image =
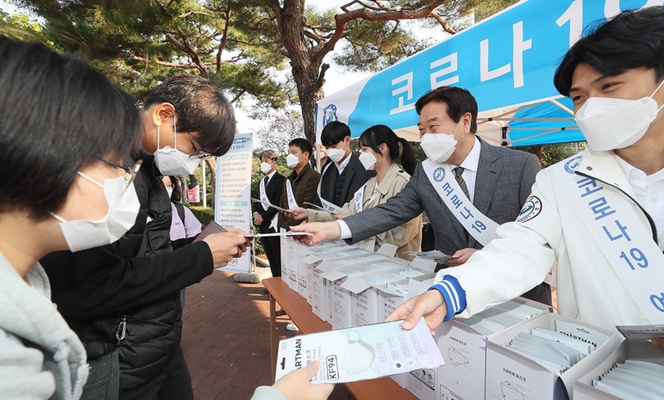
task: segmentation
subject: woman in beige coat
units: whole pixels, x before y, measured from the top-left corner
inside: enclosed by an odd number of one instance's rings
[[[376,174],[366,182],[342,208],[342,212],[334,215],[328,212],[309,209],[298,209],[289,210],[294,219],[306,219],[310,222],[317,221],[330,221],[343,218],[384,203],[399,192],[405,186],[414,170],[416,164],[413,150],[407,140],[398,137],[389,127],[382,125],[375,125],[364,131],[358,140],[362,150],[359,158],[366,170],[374,170]],[[408,222],[393,229],[375,236],[375,249],[379,248],[383,243],[389,243],[397,246],[397,257],[408,259],[413,259],[403,253],[421,250],[422,215]],[[394,162],[400,159],[401,167]]]

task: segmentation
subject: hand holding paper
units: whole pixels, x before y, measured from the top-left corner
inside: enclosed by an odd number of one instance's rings
[[[312,236],[303,236],[296,239],[305,244],[310,245],[316,244],[326,240],[338,240],[341,234],[341,230],[337,222],[325,222],[323,223],[306,223],[290,227],[290,230],[294,232],[307,232],[312,234]]]
[[[276,376],[279,377],[304,366],[314,360],[320,361],[325,367],[313,376],[312,382],[321,383],[344,383],[376,378],[426,368],[434,368],[444,364],[444,360],[423,319],[421,319],[413,330],[407,332],[402,329],[400,321],[368,325],[333,331],[315,333],[282,340],[279,345]]]
[[[307,219],[308,215],[308,213],[306,209],[298,207],[296,207],[285,211],[284,213],[286,216],[295,220],[302,220]]]
[[[277,381],[273,386],[277,390],[284,395],[287,400],[319,400],[327,399],[333,390],[335,385],[327,384],[316,384],[309,382],[320,369],[320,361],[314,360],[305,367],[291,372],[287,374]]]

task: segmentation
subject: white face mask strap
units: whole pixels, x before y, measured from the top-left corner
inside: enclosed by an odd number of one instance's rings
[[[157,129],[157,141],[158,149],[160,149],[160,127],[158,124]]]
[[[651,97],[652,98],[662,86],[664,83],[664,79],[662,79],[662,80],[657,87],[649,97]]]
[[[99,183],[95,180],[85,174],[81,172],[77,172],[77,174],[91,182],[95,184],[103,189],[104,187],[104,185]]]
[[[177,149],[177,140],[176,123],[176,118],[177,118],[174,114],[173,119],[174,119],[173,124],[174,143],[174,148]]]
[[[664,78],[659,84],[657,87],[650,96],[651,99],[663,85],[664,83]],[[663,104],[659,106],[657,112],[658,114],[664,107],[664,103],[661,103]]]
[[[49,213],[50,215],[60,222],[64,223],[68,222],[66,220],[59,216],[54,213],[50,212]]]

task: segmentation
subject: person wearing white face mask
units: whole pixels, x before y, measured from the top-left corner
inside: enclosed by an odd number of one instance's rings
[[[306,207],[303,203],[315,203],[318,197],[316,190],[321,177],[320,173],[311,168],[310,161],[310,157],[313,151],[311,143],[307,140],[303,138],[296,138],[289,143],[288,152],[286,159],[287,166],[294,170],[285,180],[279,205],[282,208],[289,209],[302,205]],[[278,228],[288,230],[290,226],[296,225],[302,222],[291,218],[283,213],[279,213],[278,222]],[[281,277],[281,265],[279,265],[277,273]]]
[[[400,138],[388,127],[384,125],[376,125],[365,130],[359,137],[361,152],[358,158],[367,171],[375,171],[375,175],[354,193],[353,198],[342,207],[341,213],[337,214],[309,209],[298,208],[289,210],[294,219],[306,219],[310,222],[319,221],[331,221],[344,218],[384,203],[401,191],[408,182],[416,166],[415,157],[412,147],[407,140]],[[395,228],[377,235],[370,239],[374,241],[374,250],[378,249],[383,243],[389,243],[397,246],[396,256],[405,259],[413,259],[406,252],[421,250],[422,230],[422,217],[420,215]],[[396,161],[401,161],[401,169]]]
[[[317,190],[319,199],[316,204],[325,206],[329,203],[334,207],[340,207],[352,199],[354,194],[367,180],[370,176],[358,158],[357,154],[351,152],[350,144],[351,140],[349,127],[344,123],[337,121],[332,121],[325,126],[321,133],[321,143],[325,146],[328,159],[325,164],[321,166],[321,179]]]
[[[266,176],[259,182],[259,191],[258,198],[270,204],[277,204],[280,202],[285,181],[285,177],[276,171],[278,156],[277,152],[273,150],[265,150],[260,154],[261,164],[261,172]],[[277,210],[262,203],[254,203],[254,222],[258,227],[260,233],[272,233],[277,232],[278,214]],[[273,276],[280,273],[281,261],[280,237],[262,237],[261,240],[267,256]]]
[[[482,250],[474,254],[463,268],[437,277],[460,297],[456,304],[432,290],[408,302],[394,312],[392,319],[407,318],[404,327],[409,328],[423,314],[431,329],[456,314],[466,317],[484,309],[487,305],[501,302],[540,282],[548,272],[552,261],[557,260],[557,293],[559,313],[607,329],[621,325],[664,324],[664,237],[664,135],[664,118],[662,114],[664,69],[664,7],[656,6],[636,11],[623,12],[575,43],[564,57],[554,76],[554,83],[559,92],[573,99],[577,123],[588,142],[586,151],[543,170],[538,176],[530,197],[516,222],[500,226],[497,238]],[[662,345],[662,338],[653,341]],[[523,277],[516,282],[512,276]]]
[[[419,115],[418,125],[422,141],[422,148],[429,159],[418,164],[408,184],[397,194],[385,203],[333,223],[312,223],[297,227],[292,230],[312,232],[315,236],[303,238],[315,242],[326,239],[348,239],[354,243],[394,228],[418,216],[424,211],[430,219],[435,238],[435,249],[452,256],[445,264],[452,267],[464,264],[473,253],[488,243],[495,234],[498,224],[513,221],[518,215],[529,194],[537,172],[542,168],[537,156],[517,150],[492,146],[475,136],[477,129],[477,104],[473,96],[465,89],[446,86],[432,90],[421,97],[414,106]],[[525,297],[550,305],[551,295],[548,285],[543,283],[531,291],[524,293]],[[486,229],[479,229],[476,220]]]
[[[171,241],[170,234],[173,216],[170,199],[160,177],[163,173],[190,175],[202,159],[226,153],[233,141],[235,129],[233,110],[218,88],[205,78],[191,75],[182,75],[168,79],[154,89],[146,100],[141,114],[143,123],[142,148],[135,156],[143,162],[134,182],[140,203],[139,214],[130,225],[131,229],[112,244],[78,253],[54,252],[41,260],[52,283],[53,298],[60,311],[85,344],[91,367],[91,378],[83,393],[83,399],[193,399],[191,380],[180,345],[182,308],[180,300],[180,290],[199,281],[243,252],[247,242],[241,233],[234,231],[211,235],[196,243],[191,243],[193,238]]]
[[[39,43],[22,43],[0,36],[0,90],[4,96],[0,104],[3,121],[0,125],[0,170],[4,178],[0,183],[0,320],[0,397],[10,399],[79,399],[88,376],[85,347],[50,300],[51,286],[39,260],[49,252],[68,249],[83,253],[87,248],[108,244],[120,237],[132,226],[139,210],[139,204],[133,182],[138,166],[130,167],[130,153],[138,148],[141,124],[133,99],[84,62],[71,56],[58,54]]]

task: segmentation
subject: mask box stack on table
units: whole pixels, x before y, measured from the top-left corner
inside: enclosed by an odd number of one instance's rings
[[[407,269],[408,261],[396,258],[384,258],[386,259],[365,263],[361,259],[351,260],[342,260],[336,261],[337,267],[325,270],[322,275],[326,282],[328,301],[328,322],[330,322],[334,330],[347,328],[351,327],[351,295],[349,291],[341,287],[344,282],[350,277],[354,277],[380,272],[392,272]],[[340,267],[339,264],[345,264]]]
[[[486,340],[513,326],[536,316],[550,313],[550,306],[522,298],[517,298],[490,308],[469,318],[456,318],[440,325],[436,330],[435,338],[439,349],[445,360],[445,365],[433,370],[423,370],[405,374],[406,388],[422,400],[446,399],[469,400],[484,398],[484,387],[486,367]],[[434,283],[428,279],[422,282],[410,280],[408,291],[408,298],[424,293]],[[394,380],[401,384],[404,378],[399,377]]]
[[[312,300],[311,304],[313,313],[324,321],[332,323],[332,310],[328,308],[328,300],[329,296],[328,289],[329,282],[322,276],[326,271],[346,267],[350,264],[359,263],[366,263],[391,260],[393,258],[379,253],[375,253],[348,246],[348,249],[333,249],[329,251],[316,254],[311,254],[304,258],[303,262],[308,264],[308,286],[310,290]]]
[[[664,348],[654,345],[650,341],[627,339],[621,343],[619,347],[596,367],[578,379],[574,385],[573,394],[574,400],[580,400],[659,399],[664,399]]]
[[[297,251],[302,245],[291,237],[285,236],[280,236],[281,258],[281,273],[282,279],[288,286],[288,287],[297,292],[297,268],[293,272],[291,269],[297,266]],[[280,232],[286,232],[283,228]]]
[[[350,246],[342,241],[337,241],[333,242],[325,242],[312,246],[305,245],[298,242],[297,253],[295,260],[296,264],[289,266],[290,270],[297,270],[297,293],[306,298],[309,304],[313,304],[313,291],[311,283],[310,285],[312,271],[311,264],[307,261],[311,255],[322,254],[333,254],[337,252],[357,251],[356,246]],[[359,254],[365,254],[364,252]]]
[[[433,278],[435,275],[434,271],[436,264],[420,265],[411,262],[405,270],[382,272],[348,278],[341,286],[350,297],[351,311],[351,326],[359,326],[383,322],[385,318],[382,313],[379,315],[379,309],[380,289],[393,282],[408,282],[409,279],[421,279]]]
[[[574,382],[604,361],[616,349],[624,338],[616,331],[602,329],[574,319],[556,314],[543,314],[512,327],[487,339],[485,398],[489,400],[522,399],[563,400],[571,397]]]

